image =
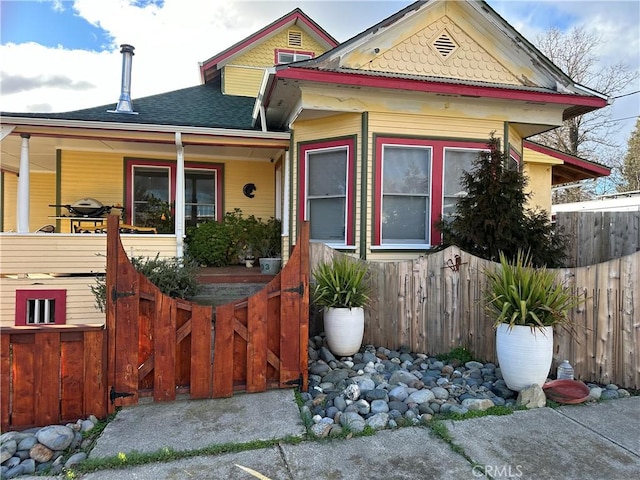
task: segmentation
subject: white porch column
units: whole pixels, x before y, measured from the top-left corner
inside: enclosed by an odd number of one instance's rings
[[[17,192],[17,233],[28,233],[30,230],[29,220],[30,214],[30,180],[29,141],[30,135],[24,133],[20,135],[22,139]]]
[[[185,219],[185,182],[184,153],[184,147],[181,140],[181,132],[175,132],[175,142],[177,150],[176,188],[175,207],[175,214],[174,218],[175,224],[176,246],[176,256],[183,259],[184,253]]]
[[[284,177],[283,196],[282,227],[282,236],[289,236],[290,208],[290,186],[291,182],[290,175],[290,154],[289,150],[285,151],[284,163],[285,173]]]

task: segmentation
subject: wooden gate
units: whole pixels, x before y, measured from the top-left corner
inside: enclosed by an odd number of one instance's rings
[[[284,388],[297,384],[306,389],[307,372],[309,247],[308,242],[308,225],[303,226],[298,244],[284,268],[265,288],[252,297],[217,307],[214,321],[212,307],[199,305],[164,295],[130,264],[119,238],[117,216],[109,216],[107,231],[107,369],[109,412],[114,411],[116,406],[137,404],[140,396],[152,396],[155,401],[172,401],[178,393],[188,393],[191,399],[231,396],[234,391],[258,392],[271,388]]]

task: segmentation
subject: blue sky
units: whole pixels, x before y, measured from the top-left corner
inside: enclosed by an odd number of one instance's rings
[[[136,47],[133,64],[132,99],[199,84],[198,64],[298,6],[339,41],[343,41],[389,16],[413,2],[405,0],[379,1],[364,0],[334,1],[154,0],[0,0],[0,109],[4,111],[64,111],[116,102],[119,94],[121,66],[119,44],[128,43]],[[623,62],[637,72],[640,68],[640,3],[636,0],[610,1],[567,0],[559,1],[489,0],[489,5],[531,41],[551,26],[564,30],[580,24],[602,37],[600,56],[603,62]],[[617,100],[611,108],[612,118],[635,117],[640,114],[640,95],[634,94]],[[620,121],[619,137],[624,142],[635,124],[635,118]],[[629,93],[640,89],[639,80],[625,90]]]

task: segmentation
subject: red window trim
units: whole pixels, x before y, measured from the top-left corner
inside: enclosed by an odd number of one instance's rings
[[[375,136],[375,154],[374,163],[375,167],[374,190],[374,205],[373,246],[387,246],[382,243],[381,234],[382,173],[382,145],[417,146],[431,149],[432,153],[431,164],[431,191],[429,195],[431,203],[430,218],[431,227],[429,245],[433,246],[441,244],[441,234],[436,225],[442,215],[444,168],[444,153],[446,148],[461,148],[487,150],[487,142],[439,139],[411,138],[381,136]],[[392,249],[394,245],[388,245]]]
[[[355,188],[355,138],[346,138],[323,141],[300,144],[298,149],[299,153],[298,167],[299,173],[299,197],[298,201],[299,211],[299,218],[303,221],[306,217],[306,163],[307,153],[317,150],[345,147],[347,148],[347,174],[346,185],[347,189],[346,200],[346,221],[347,225],[346,238],[346,246],[355,246],[355,240],[354,224]]]
[[[62,325],[66,323],[66,290],[41,289],[43,290],[16,290],[15,297],[15,326],[38,326],[47,324],[27,324],[27,304],[28,300],[45,299],[51,299],[55,301],[55,325]]]
[[[274,65],[279,65],[278,60],[278,54],[280,53],[301,54],[306,55],[310,55],[312,59],[313,58],[315,57],[315,53],[311,51],[298,50],[292,49],[285,49],[279,48],[274,50]]]
[[[170,195],[170,203],[175,202],[177,167],[176,162],[161,160],[155,160],[131,158],[125,159],[125,194],[126,216],[126,223],[132,224],[133,200],[133,167],[156,167],[169,169]],[[223,196],[222,189],[222,183],[224,168],[224,164],[214,163],[185,162],[185,170],[215,170],[217,174],[216,177],[216,221],[221,221],[223,208],[222,203]],[[171,213],[175,213],[173,208]]]

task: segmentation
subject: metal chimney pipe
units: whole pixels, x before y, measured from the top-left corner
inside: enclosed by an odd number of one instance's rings
[[[117,113],[137,114],[137,112],[134,112],[130,94],[131,90],[131,80],[132,58],[134,54],[134,47],[127,44],[122,44],[120,53],[123,54],[121,91],[119,99],[115,110],[108,112]]]

